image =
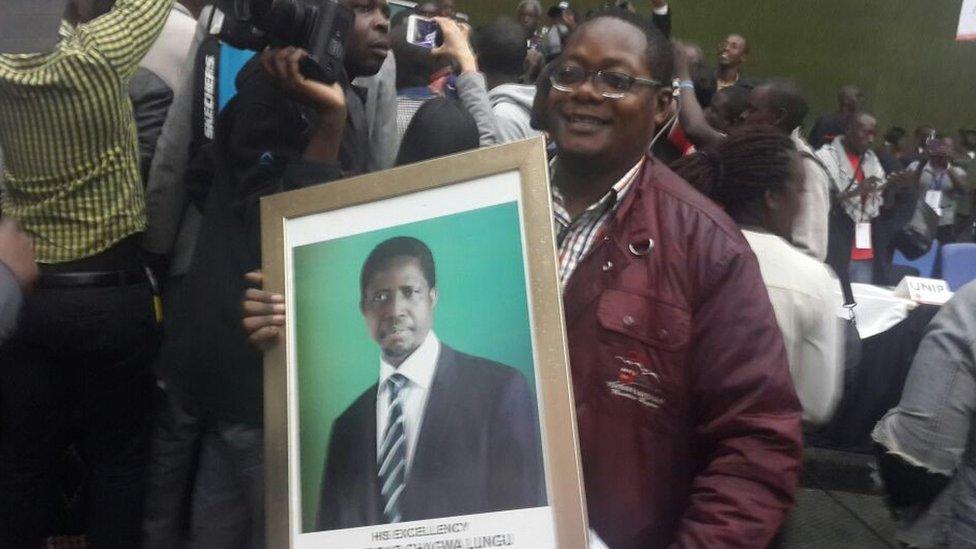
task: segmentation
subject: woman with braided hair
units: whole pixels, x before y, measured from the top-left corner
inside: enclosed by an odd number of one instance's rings
[[[736,221],[756,255],[786,345],[792,377],[804,411],[804,423],[814,425],[828,422],[841,395],[842,363],[839,319],[836,315],[839,285],[827,266],[804,254],[789,242],[804,183],[804,171],[800,155],[789,136],[771,126],[756,125],[737,128],[725,139],[711,147],[680,160],[671,166],[682,177],[725,208],[726,212]]]

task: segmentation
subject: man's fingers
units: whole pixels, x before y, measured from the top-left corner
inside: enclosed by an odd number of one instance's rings
[[[267,328],[279,327],[283,327],[285,323],[285,319],[284,315],[266,315],[264,316],[257,316],[247,317],[242,320],[242,325],[246,333],[253,335]]]
[[[298,49],[294,49],[287,57],[286,69],[288,78],[295,83],[303,82],[304,78],[300,72],[299,63],[306,54],[305,50]]]
[[[273,58],[274,75],[277,79],[286,80],[288,76],[288,59],[294,50],[296,48],[288,47],[279,51]]]
[[[254,317],[264,315],[284,315],[285,311],[285,306],[281,303],[270,303],[265,301],[248,299],[243,302],[242,306],[243,312],[245,317]]]
[[[248,338],[249,342],[254,346],[263,351],[265,351],[272,347],[280,333],[280,329],[276,327],[264,327],[250,334]]]
[[[264,291],[256,288],[247,288],[244,293],[244,301],[254,301],[258,302],[280,304],[284,307],[284,297],[282,295]]]
[[[276,50],[270,48],[265,50],[261,53],[260,62],[265,72],[269,75],[273,75],[273,67],[271,62],[273,57]]]
[[[259,288],[263,286],[264,277],[262,271],[256,270],[246,273],[244,277],[247,283]]]

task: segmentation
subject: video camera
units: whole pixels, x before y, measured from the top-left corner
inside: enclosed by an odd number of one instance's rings
[[[219,34],[221,40],[237,48],[260,52],[269,46],[292,46],[305,49],[310,55],[302,60],[300,66],[301,73],[306,77],[329,84],[336,82],[342,73],[347,41],[355,21],[355,13],[335,0],[317,0],[316,5],[300,0],[221,0],[217,4],[224,17]]]

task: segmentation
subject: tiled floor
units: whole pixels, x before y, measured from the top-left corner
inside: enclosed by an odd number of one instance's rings
[[[873,456],[808,448],[806,455],[803,487],[798,495],[797,506],[784,527],[778,547],[792,549],[866,549],[899,547],[893,539],[896,528],[880,491],[871,478],[874,461]]]

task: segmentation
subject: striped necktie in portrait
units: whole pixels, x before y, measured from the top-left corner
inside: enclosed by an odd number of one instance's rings
[[[403,413],[403,404],[399,394],[408,381],[406,377],[398,373],[391,376],[388,380],[390,392],[390,401],[387,424],[378,455],[378,473],[384,505],[383,514],[387,523],[396,523],[401,521],[402,517],[400,506],[400,498],[405,487],[406,473],[406,438]]]

